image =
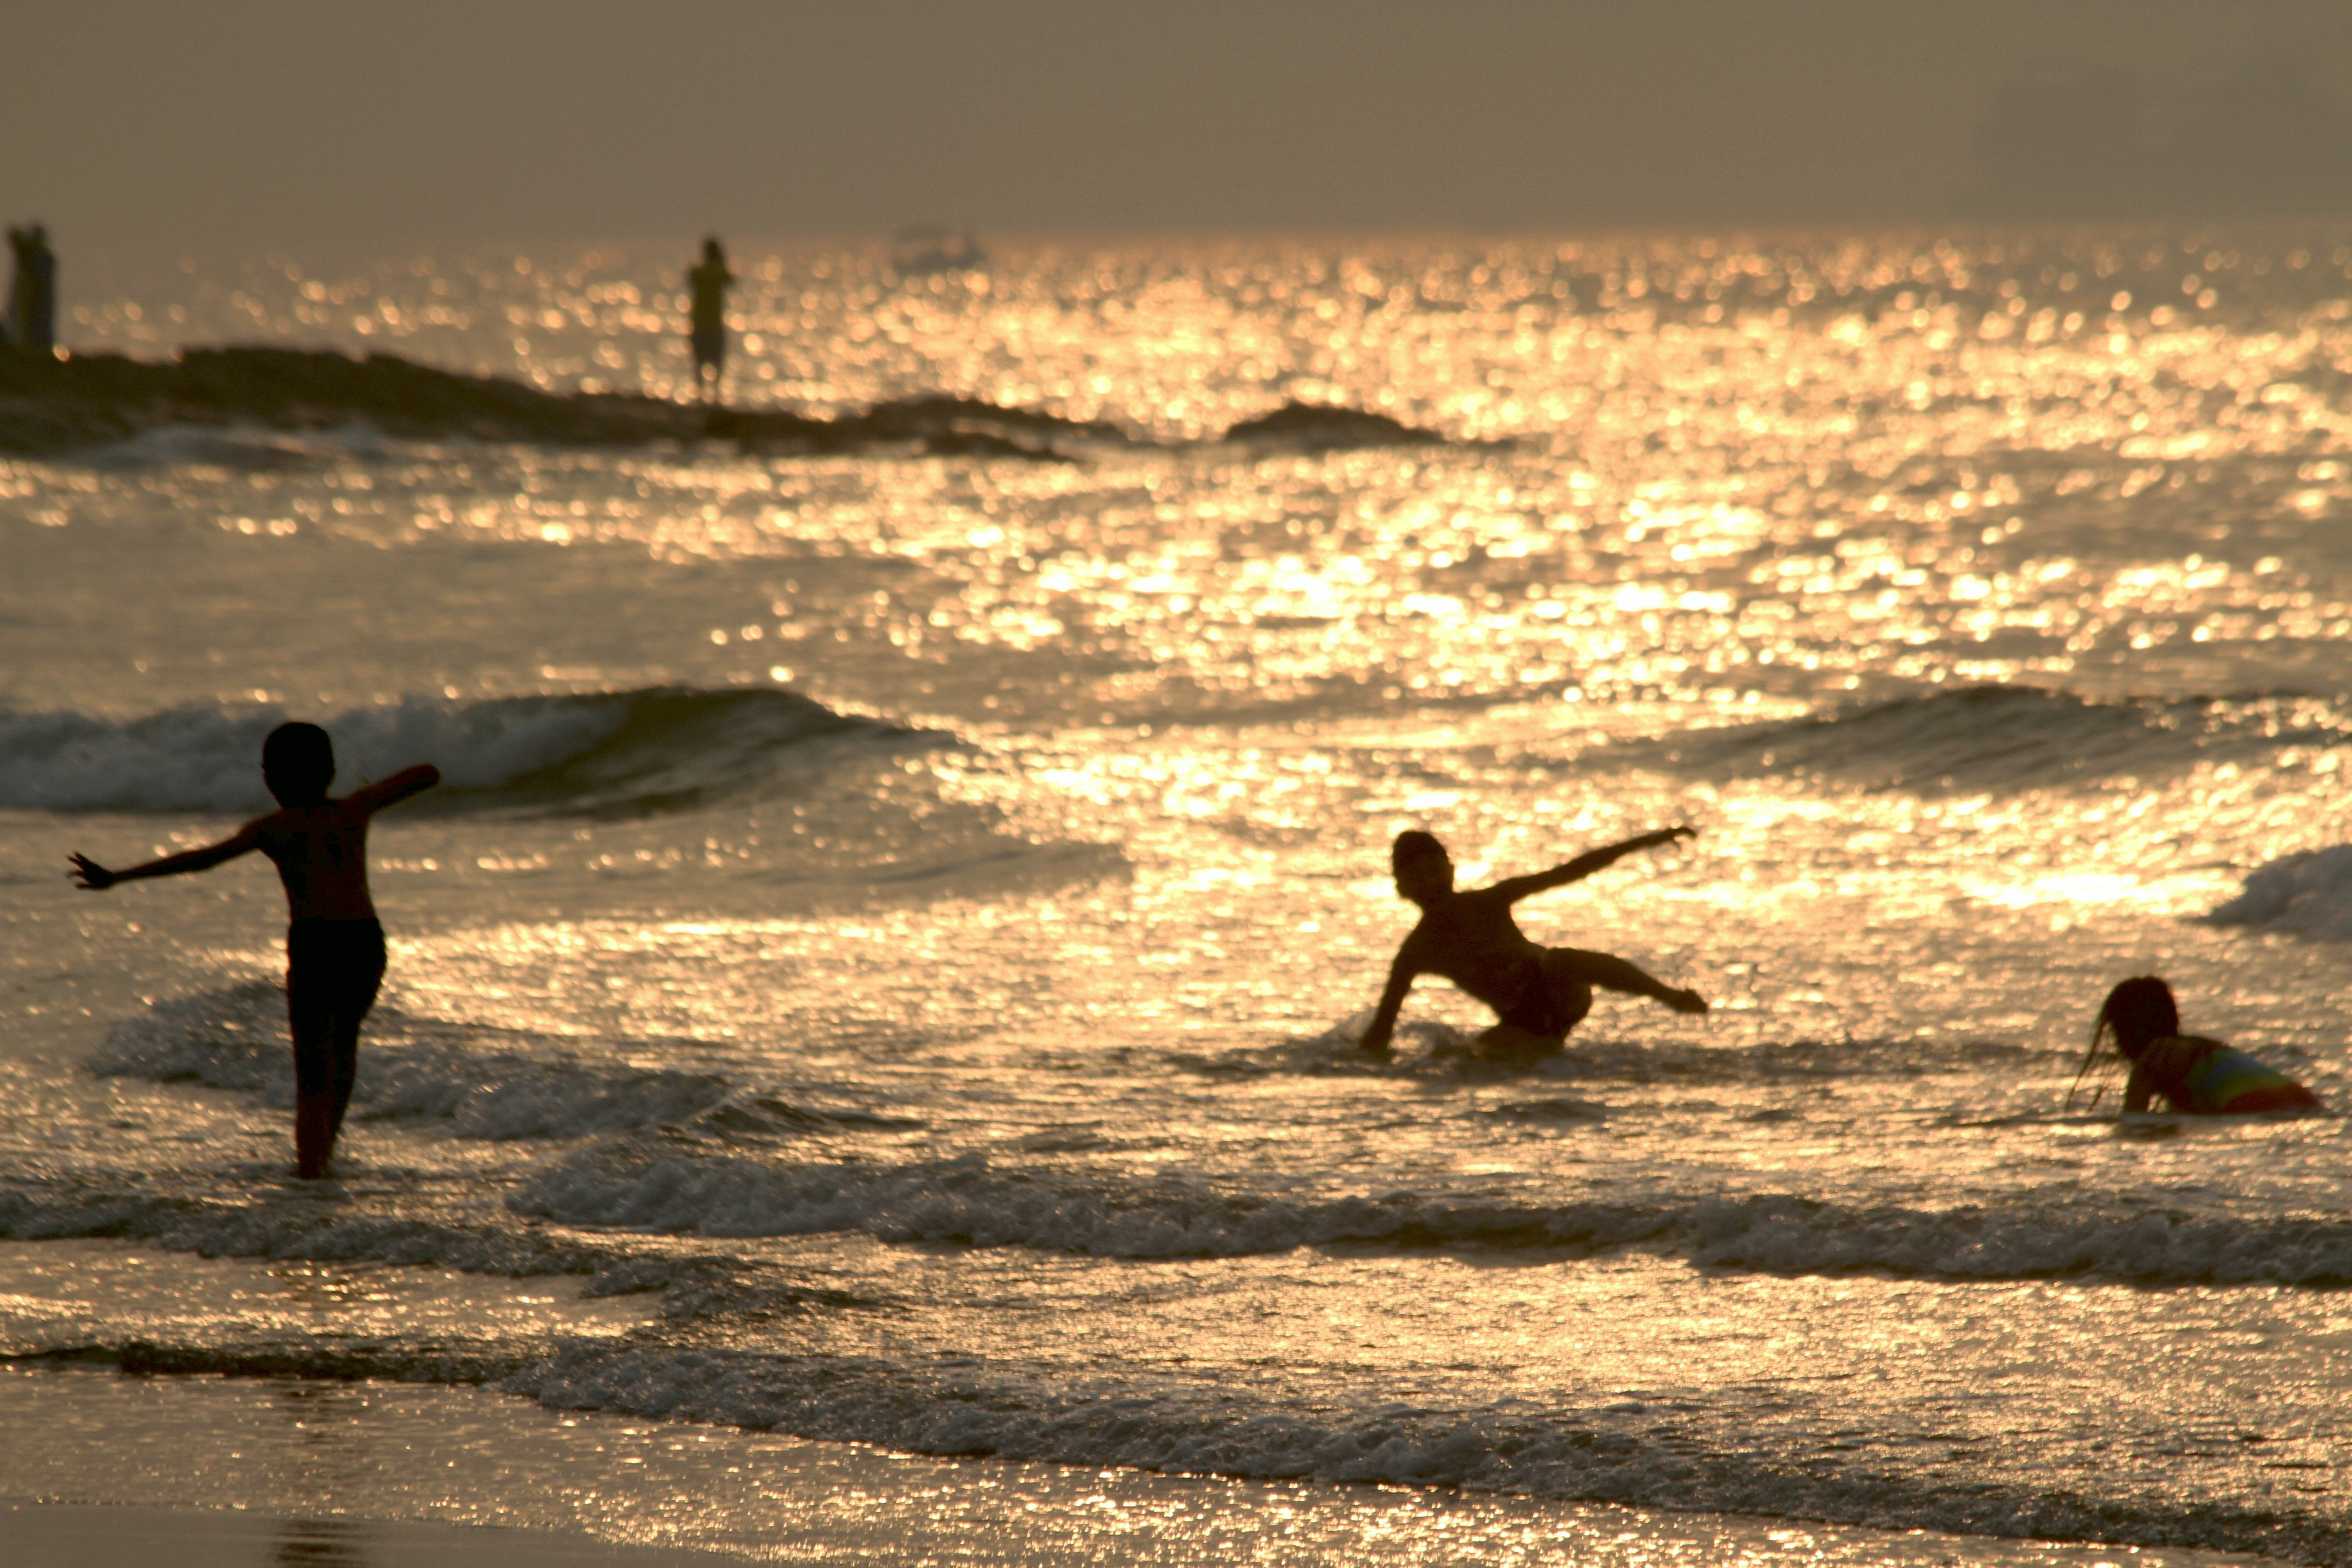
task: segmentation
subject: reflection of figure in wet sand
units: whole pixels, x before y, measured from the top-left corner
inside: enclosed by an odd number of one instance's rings
[[[711,236],[704,241],[702,262],[687,274],[691,294],[691,325],[690,339],[698,398],[707,404],[717,399],[722,384],[727,339],[724,319],[727,289],[736,280],[729,269],[719,240]]]
[[[1397,1016],[1416,975],[1438,973],[1495,1009],[1501,1021],[1477,1037],[1478,1054],[1490,1059],[1518,1061],[1562,1049],[1566,1034],[1590,1011],[1594,987],[1653,998],[1681,1013],[1704,1014],[1708,1005],[1694,991],[1670,988],[1623,959],[1601,952],[1538,946],[1519,931],[1510,907],[1529,895],[1581,879],[1635,850],[1696,836],[1681,826],[1591,851],[1550,870],[1464,892],[1454,889],[1454,865],[1441,843],[1426,832],[1402,832],[1391,849],[1398,893],[1422,908],[1422,918],[1399,949],[1374,1017],[1360,1043],[1362,1051],[1387,1055]]]
[[[416,765],[337,800],[326,795],[336,770],[330,737],[315,724],[288,722],[268,735],[261,758],[265,783],[283,809],[253,820],[227,839],[117,871],[76,854],[70,857],[79,886],[99,891],[123,881],[205,870],[257,849],[276,863],[289,905],[288,998],[297,1077],[296,1137],[298,1173],[307,1180],[324,1176],[352,1092],[360,1027],[374,999],[385,968],[383,933],[370,896],[366,875],[366,830],[374,813],[438,784],[441,775],[432,765]]]
[[[365,1568],[372,1558],[367,1550],[370,1533],[364,1525],[341,1520],[289,1519],[281,1522],[272,1558],[273,1568]]]

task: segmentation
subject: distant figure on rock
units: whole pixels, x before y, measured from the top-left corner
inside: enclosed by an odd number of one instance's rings
[[[24,228],[8,230],[8,237],[14,258],[14,271],[8,301],[7,337],[17,347],[47,357],[52,354],[55,343],[56,261],[42,225],[35,224]]]
[[[705,238],[702,261],[687,275],[691,292],[691,343],[698,397],[707,404],[717,400],[723,381],[723,363],[728,344],[724,318],[727,289],[736,279],[729,269],[719,240],[715,236]]]
[[[1597,952],[1538,946],[1518,930],[1510,907],[1529,895],[1581,879],[1637,850],[1696,836],[1688,826],[1676,826],[1591,851],[1549,870],[1466,891],[1454,889],[1454,865],[1439,839],[1420,830],[1399,834],[1391,852],[1397,891],[1423,910],[1422,918],[1399,949],[1374,1017],[1358,1044],[1366,1054],[1386,1056],[1399,1012],[1413,980],[1421,973],[1440,974],[1494,1009],[1500,1021],[1477,1037],[1478,1056],[1519,1066],[1563,1048],[1565,1037],[1591,1010],[1594,987],[1652,998],[1681,1014],[1705,1014],[1709,1006],[1695,991],[1670,987],[1622,958]]]

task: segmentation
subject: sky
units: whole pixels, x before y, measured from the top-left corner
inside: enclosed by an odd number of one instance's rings
[[[933,222],[993,235],[1606,230],[1933,223],[2001,217],[2202,216],[2237,210],[2352,213],[2352,6],[2335,0],[1616,0],[1610,4],[1265,0],[818,4],[209,0],[202,5],[82,0],[8,7],[9,84],[0,95],[0,217],[45,221],[60,251],[130,255],[644,240],[676,236],[865,237]]]

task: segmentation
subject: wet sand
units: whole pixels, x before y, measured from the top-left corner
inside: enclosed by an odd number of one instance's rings
[[[48,1568],[209,1568],[298,1563],[362,1568],[528,1568],[560,1563],[657,1568],[730,1563],[1045,1564],[1574,1563],[1582,1568],[1778,1563],[2088,1568],[2128,1555],[2137,1568],[2265,1563],[2263,1558],[1824,1526],[1803,1521],[1570,1504],[1407,1489],[1234,1481],[1118,1469],[930,1458],[737,1430],[548,1410],[490,1390],[308,1380],[123,1376],[107,1368],[18,1363],[0,1369],[0,1458],[8,1561]]]
[[[53,1568],[151,1568],[161,1562],[180,1568],[236,1568],[296,1563],[356,1568],[554,1568],[556,1564],[625,1568],[682,1568],[741,1562],[740,1558],[686,1550],[615,1546],[554,1532],[337,1518],[290,1518],[247,1511],[17,1503],[0,1515],[11,1561]]]

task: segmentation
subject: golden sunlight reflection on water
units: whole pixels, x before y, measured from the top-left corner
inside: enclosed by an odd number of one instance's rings
[[[1137,440],[1071,437],[1067,462],[697,449],[620,454],[289,437],[285,449],[0,468],[39,516],[10,547],[60,587],[43,630],[0,625],[23,704],[89,715],[91,734],[265,698],[466,755],[480,776],[383,824],[377,888],[397,946],[370,1058],[405,1074],[352,1127],[353,1168],[417,1212],[856,1282],[887,1310],[712,1315],[692,1346],[919,1365],[939,1347],[1059,1391],[1094,1376],[1307,1409],[1364,1391],[1421,1414],[1523,1404],[1797,1468],[1862,1451],[1929,1499],[2041,1496],[2037,1465],[2132,1507],[2292,1507],[2335,1454],[2344,1365],[2331,1311],[2346,1121],[2089,1123],[2057,1113],[2098,995],[2123,973],[2172,974],[2200,1028],[2246,1041],[2344,1105],[2343,943],[2200,921],[2257,868],[2345,837],[2352,477],[2352,244],[2289,233],[1035,248],[982,275],[898,279],[874,256],[741,248],[737,395],[822,411],[940,389],[1121,424]],[[190,284],[186,331],[384,347],[534,380],[674,392],[684,368],[671,259],[616,252]],[[1512,874],[1669,822],[1701,835],[1522,908],[1537,941],[1618,951],[1717,1004],[1703,1020],[1606,998],[1559,1060],[1522,1077],[1461,1058],[1484,1009],[1434,983],[1415,993],[1396,1063],[1349,1048],[1411,913],[1385,875],[1397,830],[1442,833],[1470,879]],[[10,1134],[45,1180],[99,1182],[117,1161],[203,1192],[278,1128],[215,1046],[256,1037],[276,959],[206,900],[269,896],[259,868],[140,895],[206,986],[125,1082],[28,1079]],[[1213,437],[1292,397],[1389,411],[1446,441],[1308,452]],[[1580,1251],[1544,1215],[1637,1199],[1671,1216],[1629,1243]],[[1780,1549],[1638,1526],[1623,1561]],[[195,842],[184,791],[109,831]],[[1407,1557],[1465,1523],[1427,1502],[1392,1531]],[[1459,1219],[1360,1247],[1353,1215]],[[171,589],[120,613],[121,560]]]
[[[2352,632],[2352,605],[2307,525],[2352,496],[2346,419],[2324,387],[2351,353],[2343,244],[2283,232],[2265,245],[2210,237],[1651,242],[1013,251],[989,275],[898,280],[877,258],[809,251],[748,263],[740,323],[759,395],[820,410],[940,390],[1124,422],[1152,438],[1200,437],[1291,396],[1388,409],[1453,436],[1511,444],[1304,455],[1243,448],[1093,448],[1079,467],[907,458],[749,461],[525,453],[374,474],[352,463],[316,482],[253,476],[253,510],[222,521],[247,532],[307,528],[390,542],[442,533],[545,546],[620,545],[673,563],[777,561],[767,614],[718,620],[691,660],[764,681],[772,667],[855,702],[891,700],[845,660],[929,667],[943,697],[961,654],[1052,655],[1072,718],[1126,713],[1150,689],[1178,713],[1312,700],[1352,685],[1366,698],[1875,696],[1916,686],[2036,679],[2104,690],[2153,670],[2228,689],[2231,673],[2265,666],[2291,684],[2299,646]],[[368,300],[368,321],[425,323],[437,308],[510,316],[534,345],[506,368],[562,386],[583,374],[557,342],[670,355],[675,325],[651,257],[415,264],[370,281],[275,275],[289,298]],[[247,307],[194,301],[186,332],[247,335],[282,312],[246,290]],[[2161,304],[2185,272],[2221,290],[2215,306]],[[352,341],[332,317],[297,312],[287,337]],[[849,583],[844,559],[914,568]],[[2138,558],[2115,559],[2115,522],[2128,511]],[[412,351],[481,342],[415,328]]]

